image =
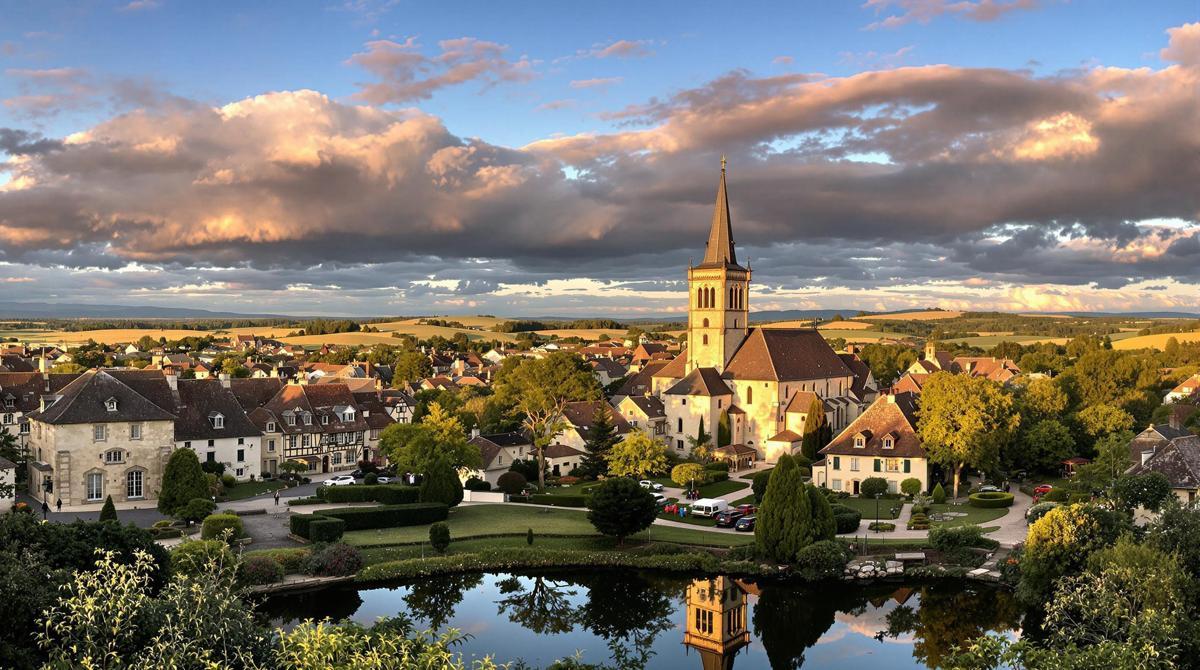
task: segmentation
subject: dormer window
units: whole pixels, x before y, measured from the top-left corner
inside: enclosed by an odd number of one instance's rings
[[[329,416],[327,415],[322,415],[321,418],[321,425],[328,425],[329,421]]]
[[[116,412],[118,408],[118,401],[114,398],[111,397],[105,401],[105,407],[108,412]]]
[[[4,405],[6,409],[10,409],[14,408],[15,400],[12,395],[7,395],[4,400]]]
[[[284,414],[285,421],[288,426],[296,426],[296,418],[294,413],[288,412]]]
[[[860,434],[854,437],[854,448],[865,448],[865,444],[866,440],[864,436]]]
[[[892,436],[889,435],[884,437],[882,441],[882,445],[883,449],[894,449],[894,440]]]
[[[210,417],[211,422],[214,429],[223,429],[225,426],[225,420],[224,416],[218,413],[213,413]]]
[[[305,412],[303,416],[303,421],[304,425],[308,426],[312,426],[312,413]]]
[[[276,432],[276,423],[272,421],[266,423],[266,432]]]
[[[349,409],[343,413],[342,418],[342,422],[353,422],[355,419],[355,413],[353,409]]]

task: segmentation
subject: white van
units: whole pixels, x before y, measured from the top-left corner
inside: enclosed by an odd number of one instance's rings
[[[691,504],[690,509],[690,514],[699,517],[710,518],[730,508],[728,502],[723,499],[700,499]]]

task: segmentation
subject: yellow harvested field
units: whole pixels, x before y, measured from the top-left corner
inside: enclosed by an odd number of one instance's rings
[[[1062,314],[1029,313],[1025,313],[1023,314],[1019,314],[1019,316],[1030,317],[1053,318],[1063,319],[1072,318],[1071,316]]]
[[[90,339],[105,344],[127,343],[134,342],[142,337],[147,335],[157,340],[164,337],[168,340],[177,340],[186,337],[203,337],[209,331],[172,329],[168,330],[148,329],[104,329],[73,332],[58,331],[30,333],[28,338],[39,343],[54,344],[58,343],[75,344],[86,342]],[[18,334],[14,336],[20,337],[24,340],[25,336]]]
[[[573,337],[577,337],[589,341],[597,341],[602,334],[607,334],[610,339],[622,340],[627,331],[615,329],[556,329],[554,330],[548,330],[534,331],[539,335],[548,337],[555,336],[562,338]]]
[[[889,314],[875,315],[867,317],[858,317],[874,320],[940,320],[956,318],[962,315],[963,311],[946,310],[944,311],[928,310]]]
[[[835,322],[824,323],[817,326],[817,328],[822,330],[826,329],[849,330],[867,330],[873,328],[872,324],[864,322],[852,321],[833,321]]]
[[[1168,340],[1173,337],[1180,343],[1200,341],[1200,331],[1181,333],[1168,333],[1124,338],[1113,342],[1113,349],[1126,350],[1147,348],[1164,349]]]

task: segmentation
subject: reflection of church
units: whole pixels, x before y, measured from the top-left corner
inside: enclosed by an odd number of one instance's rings
[[[735,655],[749,643],[750,635],[747,629],[747,594],[740,584],[732,578],[721,576],[715,578],[693,580],[687,589],[686,602],[687,618],[684,642],[686,646],[699,652],[704,670],[732,670]]]

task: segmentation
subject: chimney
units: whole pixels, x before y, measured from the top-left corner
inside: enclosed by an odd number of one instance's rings
[[[1177,430],[1183,430],[1183,423],[1181,414],[1178,410],[1182,407],[1178,406],[1174,406],[1168,416],[1168,424],[1170,428]]]
[[[225,388],[231,388],[231,382],[229,373],[223,372],[218,375],[221,385]]]
[[[896,400],[896,396],[893,394],[889,394],[885,396],[884,396],[887,400],[888,405],[889,404],[895,404]]]
[[[472,439],[480,436],[481,433],[480,428],[476,427],[471,429],[470,436]]]
[[[38,367],[38,371],[44,375],[48,372],[48,362],[46,357],[43,355],[37,358]]]
[[[173,371],[164,372],[164,376],[170,388],[173,392],[178,390],[178,377],[176,373],[172,370]]]
[[[273,366],[269,373],[269,377],[274,378],[279,378],[279,369],[277,365]]]

